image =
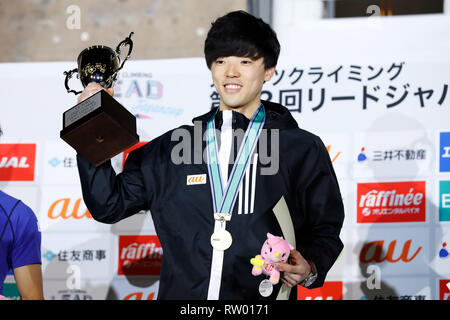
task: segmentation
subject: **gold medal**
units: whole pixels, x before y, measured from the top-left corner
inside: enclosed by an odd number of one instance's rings
[[[228,249],[231,246],[232,242],[232,237],[230,233],[226,230],[221,228],[214,232],[211,236],[210,241],[213,248],[220,251],[224,251]]]

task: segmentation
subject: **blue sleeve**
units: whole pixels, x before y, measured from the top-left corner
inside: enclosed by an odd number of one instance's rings
[[[41,233],[38,226],[38,221],[32,210],[27,206],[22,203],[20,203],[16,209],[18,211],[13,213],[14,221],[14,241],[11,253],[11,264],[13,269],[31,264],[41,264]]]

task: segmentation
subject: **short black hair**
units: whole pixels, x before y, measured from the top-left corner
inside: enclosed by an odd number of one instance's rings
[[[211,64],[218,58],[231,56],[248,57],[256,60],[263,56],[266,69],[273,67],[277,64],[280,51],[280,46],[275,31],[266,23],[261,19],[241,10],[231,12],[219,18],[212,24],[205,41],[204,49],[205,57],[208,68],[211,68]]]

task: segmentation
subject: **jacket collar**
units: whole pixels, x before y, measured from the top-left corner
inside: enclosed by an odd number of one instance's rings
[[[279,104],[263,100],[262,99],[262,104],[264,105],[266,112],[266,119],[264,127],[266,129],[291,129],[298,128],[298,125],[296,121],[292,116],[289,110],[285,107]],[[240,113],[233,110],[233,128],[247,128],[250,120]],[[218,107],[215,107],[208,112],[195,118],[191,121],[195,122],[199,121],[205,124],[209,121],[216,111],[217,111]],[[216,116],[215,121],[216,128],[219,129],[222,124],[222,111],[218,111]]]

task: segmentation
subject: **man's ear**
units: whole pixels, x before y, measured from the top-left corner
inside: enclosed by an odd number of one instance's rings
[[[266,82],[270,80],[274,74],[276,69],[276,66],[275,66],[265,69],[265,74],[264,81]]]

